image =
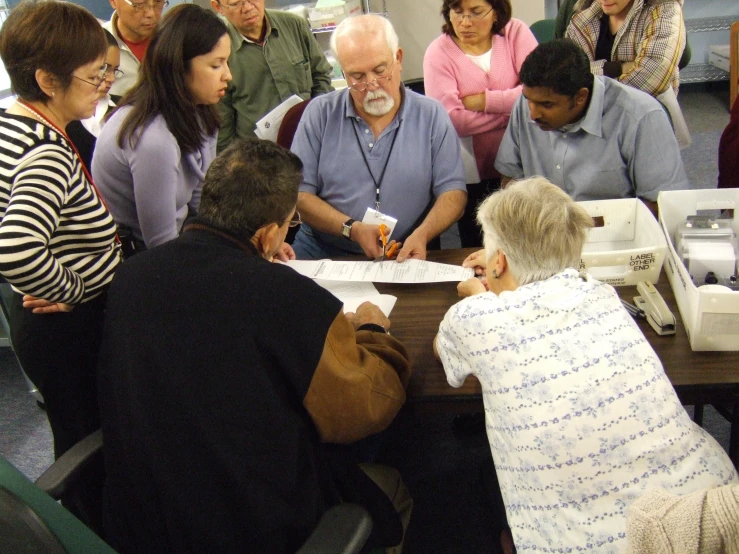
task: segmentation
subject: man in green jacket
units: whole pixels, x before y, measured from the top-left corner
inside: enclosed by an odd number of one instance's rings
[[[227,19],[232,48],[229,64],[233,77],[224,96],[218,106],[222,126],[218,137],[218,151],[224,150],[235,138],[253,137],[256,122],[294,94],[306,99],[331,91],[331,68],[304,19],[290,13],[276,10],[264,10],[264,0],[211,0],[212,8]]]

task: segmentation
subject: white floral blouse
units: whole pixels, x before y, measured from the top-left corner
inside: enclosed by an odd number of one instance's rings
[[[448,381],[458,388],[469,374],[476,376],[482,384],[488,437],[516,546],[519,552],[623,552],[626,548],[626,513],[628,506],[646,490],[658,486],[678,495],[739,481],[735,469],[725,452],[709,434],[693,423],[681,405],[654,351],[620,302],[613,288],[569,269],[550,278],[499,295],[486,293],[466,298],[451,308],[441,324],[437,343]]]

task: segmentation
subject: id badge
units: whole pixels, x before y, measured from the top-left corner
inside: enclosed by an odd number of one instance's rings
[[[378,225],[383,224],[388,228],[387,239],[389,240],[397,223],[397,219],[376,210],[368,207],[362,220],[362,223],[372,225]]]

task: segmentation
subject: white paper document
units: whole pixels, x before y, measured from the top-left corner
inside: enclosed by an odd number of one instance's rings
[[[351,312],[355,312],[359,305],[367,301],[377,305],[388,318],[397,300],[395,296],[382,294],[369,282],[357,282],[335,281],[316,279],[315,282],[330,292],[344,303],[343,313]]]
[[[293,95],[271,111],[256,123],[255,132],[258,138],[271,141],[276,143],[279,128],[286,113],[294,106],[302,102],[304,100],[297,95]]]
[[[456,265],[444,264],[420,260],[407,260],[401,264],[394,261],[375,262],[371,261],[335,261],[327,260],[292,260],[285,263],[305,276],[315,279],[338,281],[360,281],[394,283],[426,283],[456,281],[462,281],[474,276],[474,270]]]

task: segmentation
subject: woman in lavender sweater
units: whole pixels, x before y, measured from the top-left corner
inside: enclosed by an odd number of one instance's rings
[[[227,62],[231,49],[226,25],[212,12],[191,4],[184,4],[171,9],[163,18],[152,38],[141,66],[137,83],[122,100],[119,108],[106,124],[98,140],[92,164],[94,178],[118,226],[126,256],[177,238],[186,216],[198,210],[203,177],[215,155],[218,120],[214,106],[222,98],[231,75]]]
[[[509,0],[443,0],[442,13],[446,23],[442,28],[443,34],[430,44],[424,56],[424,82],[426,95],[439,100],[447,110],[461,140],[463,148],[474,153],[474,160],[477,171],[468,172],[468,203],[464,214],[458,223],[463,247],[482,245],[480,230],[475,221],[475,211],[478,203],[491,192],[498,189],[500,176],[494,168],[495,157],[507,125],[513,105],[521,93],[521,85],[518,77],[521,65],[530,52],[538,45],[530,30],[521,20],[511,19],[512,8]]]

